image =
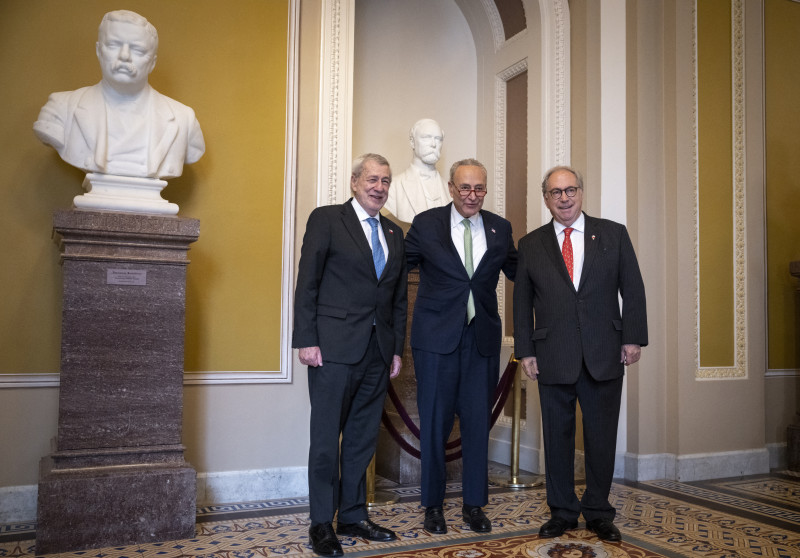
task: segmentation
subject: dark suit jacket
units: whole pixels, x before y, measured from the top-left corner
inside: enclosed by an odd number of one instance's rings
[[[519,243],[519,267],[514,289],[514,312],[515,356],[519,358],[535,355],[540,373],[538,380],[544,384],[575,383],[584,361],[591,376],[600,381],[621,377],[624,373],[624,367],[620,360],[622,344],[648,345],[648,337],[644,286],[635,253],[626,228],[622,225],[605,219],[592,218],[587,215],[584,235],[585,249],[581,280],[577,292],[569,277],[558,243],[552,221],[523,237]],[[620,314],[618,294],[622,295],[622,310]]]
[[[389,251],[385,267],[379,280],[376,275],[370,247],[354,209],[349,201],[343,204],[320,207],[311,212],[302,246],[295,297],[294,315],[293,348],[320,346],[323,361],[351,364],[360,361],[366,351],[374,322],[381,355],[387,364],[391,363],[393,355],[402,355],[405,340],[407,305],[407,277],[402,229],[384,216],[379,216]]]
[[[461,337],[469,293],[472,288],[476,308],[475,322],[478,351],[485,356],[499,355],[502,337],[502,325],[498,310],[496,290],[501,269],[509,279],[514,280],[517,264],[517,253],[513,242],[511,224],[503,218],[488,211],[481,211],[488,249],[470,279],[453,243],[450,224],[451,204],[422,212],[415,217],[406,239],[406,254],[409,268],[420,266],[420,284],[415,303],[411,334],[411,348],[447,355],[456,349]]]

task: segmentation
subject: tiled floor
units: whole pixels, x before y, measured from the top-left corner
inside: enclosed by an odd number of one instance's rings
[[[445,512],[449,530],[445,536],[432,536],[423,530],[418,487],[401,487],[382,482],[378,487],[395,493],[398,502],[370,509],[373,520],[398,532],[399,540],[391,543],[375,543],[351,537],[342,537],[346,557],[370,556],[460,558],[496,558],[502,556],[569,556],[569,550],[583,549],[585,556],[606,557],[692,556],[739,557],[771,556],[800,557],[800,477],[780,471],[769,475],[693,483],[658,481],[642,483],[615,483],[611,499],[618,511],[616,522],[623,534],[624,544],[603,544],[581,524],[560,539],[541,540],[535,535],[548,514],[543,487],[516,490],[493,486],[486,512],[494,524],[490,536],[472,533],[460,518],[460,484],[449,484]],[[82,551],[58,555],[63,558],[270,558],[274,556],[313,557],[307,538],[308,522],[306,499],[297,499],[199,508],[194,539]],[[35,525],[6,525],[0,527],[0,558],[29,558],[35,554]]]

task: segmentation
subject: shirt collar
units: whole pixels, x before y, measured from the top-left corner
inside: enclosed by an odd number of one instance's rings
[[[585,230],[585,216],[582,211],[578,218],[570,227],[576,231],[583,233]],[[560,235],[566,227],[562,224],[555,220],[553,220],[555,231],[556,236]]]
[[[371,217],[361,205],[360,205],[354,196],[351,201],[353,207],[359,220],[360,221],[364,221]],[[380,223],[380,211],[375,217]]]
[[[455,204],[451,204],[451,229],[462,223],[465,217],[464,217],[456,210]],[[481,226],[482,222],[480,212],[477,212],[476,214],[468,218],[471,224],[471,227]]]

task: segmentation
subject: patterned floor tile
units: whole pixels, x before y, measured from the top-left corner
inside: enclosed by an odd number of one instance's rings
[[[618,545],[604,545],[582,525],[557,540],[538,540],[538,527],[549,518],[544,487],[522,490],[492,488],[486,511],[494,527],[490,535],[472,533],[461,518],[460,484],[450,484],[444,511],[449,533],[435,536],[422,529],[423,509],[419,504],[419,487],[396,487],[400,502],[370,509],[372,520],[397,532],[399,541],[378,544],[355,537],[340,538],[347,557],[356,558],[371,556],[461,558],[497,558],[505,556],[545,557],[578,556],[578,550],[592,557],[708,556],[719,557],[800,557],[800,510],[796,510],[800,478],[779,475],[717,481],[703,484],[668,481],[616,484],[612,487],[611,502],[618,509],[616,522],[626,542]],[[56,558],[271,558],[279,556],[297,558],[313,557],[308,541],[308,511],[303,498],[279,501],[218,506],[199,509],[195,537],[183,540],[64,553]],[[9,525],[0,530],[0,558],[34,558],[34,531],[25,532]]]

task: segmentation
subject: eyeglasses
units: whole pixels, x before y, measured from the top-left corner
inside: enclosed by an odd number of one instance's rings
[[[468,197],[473,191],[476,197],[482,198],[487,194],[487,190],[485,186],[480,185],[473,188],[469,187],[469,186],[465,184],[457,187],[457,189],[461,197]]]
[[[563,192],[569,198],[574,198],[576,195],[579,188],[577,187],[568,187],[564,189],[552,189],[544,194],[552,199],[557,200],[561,199]]]

